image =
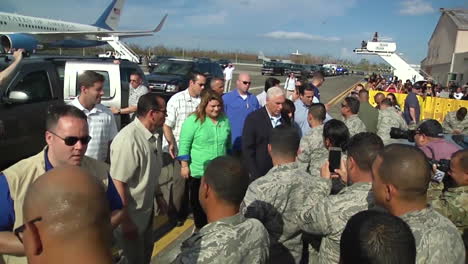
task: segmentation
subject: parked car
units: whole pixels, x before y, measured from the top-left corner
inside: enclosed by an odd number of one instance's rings
[[[223,68],[221,69],[225,69],[231,62],[230,60],[226,59],[220,59],[219,61],[218,59],[218,64]]]
[[[261,74],[264,75],[283,75],[285,74],[286,66],[287,68],[286,64],[279,62],[264,62],[261,70]]]
[[[119,61],[115,63],[113,59],[99,59],[95,57],[69,57],[47,56],[33,56],[23,58],[14,71],[0,86],[0,171],[16,162],[39,152],[45,145],[44,137],[46,113],[49,106],[73,100],[79,93],[79,87],[77,87],[77,75],[86,70],[93,70],[101,74],[105,77],[104,95],[101,102],[107,106],[114,106],[119,108],[126,107],[128,103],[129,74],[136,71],[145,76],[137,64],[127,61]],[[11,62],[10,56],[2,56],[0,60],[0,69],[6,68]],[[121,124],[120,116],[116,116],[117,123]]]
[[[149,87],[151,91],[160,94],[165,98],[168,99],[174,94],[187,88],[189,84],[189,74],[195,71],[203,73],[207,76],[207,85],[209,85],[209,81],[214,77],[218,77],[223,78],[223,71],[220,65],[215,62],[209,62],[189,60],[172,59],[160,64],[151,74],[147,76]]]
[[[148,63],[149,71],[151,72],[161,63],[170,59],[175,58],[174,56],[155,56],[150,59]]]
[[[208,63],[213,61],[210,58],[206,57],[196,57],[192,59],[194,60],[193,61],[199,62],[202,63]]]

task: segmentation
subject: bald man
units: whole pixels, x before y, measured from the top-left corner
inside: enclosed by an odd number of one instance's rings
[[[434,210],[427,202],[427,191],[431,175],[431,169],[423,152],[417,148],[409,145],[393,144],[385,147],[372,164],[372,173],[373,181],[372,188],[377,203],[386,209],[392,214],[401,218],[410,226],[416,241],[417,254],[415,263],[464,263],[465,257],[465,251],[462,239],[456,227],[451,221]]]
[[[249,114],[260,108],[260,105],[255,95],[251,94],[249,90],[251,83],[251,78],[249,74],[245,73],[240,73],[238,79],[236,83],[237,88],[228,93],[224,94],[223,98],[224,104],[224,110],[229,120],[231,127],[231,139],[234,152],[238,153],[241,151],[242,133],[244,125],[245,120]]]
[[[23,219],[25,224],[15,229],[15,233],[24,245],[29,264],[44,263],[50,264],[61,263],[72,263],[103,264],[112,263],[112,256],[110,243],[111,233],[110,210],[106,200],[106,194],[103,186],[96,177],[76,166],[67,166],[54,169],[41,176],[31,185],[26,194],[23,206]]]
[[[385,99],[385,95],[384,94],[379,92],[380,93],[378,93],[374,96],[374,100],[377,105],[376,104],[376,109],[380,109],[380,103],[383,102],[381,101]]]

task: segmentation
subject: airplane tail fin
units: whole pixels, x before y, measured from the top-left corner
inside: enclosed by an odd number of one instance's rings
[[[102,14],[98,19],[94,25],[95,26],[110,30],[115,30],[119,24],[120,18],[125,0],[112,0],[112,1]]]

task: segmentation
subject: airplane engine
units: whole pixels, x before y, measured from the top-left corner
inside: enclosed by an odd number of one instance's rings
[[[0,38],[0,44],[3,49],[4,52],[8,52],[11,49],[23,49],[27,51],[28,52],[32,52],[36,50],[40,46],[38,41],[34,36],[27,34],[22,33],[18,33],[16,34],[11,34],[1,35]]]

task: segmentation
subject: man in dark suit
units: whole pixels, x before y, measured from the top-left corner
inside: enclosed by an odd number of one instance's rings
[[[269,139],[272,128],[282,125],[290,125],[291,123],[288,117],[281,114],[282,106],[285,101],[285,95],[283,89],[277,87],[273,87],[268,90],[267,94],[266,105],[248,115],[245,121],[242,136],[242,155],[245,165],[246,163],[252,181],[266,174],[273,166],[271,158],[268,152],[268,147]]]

